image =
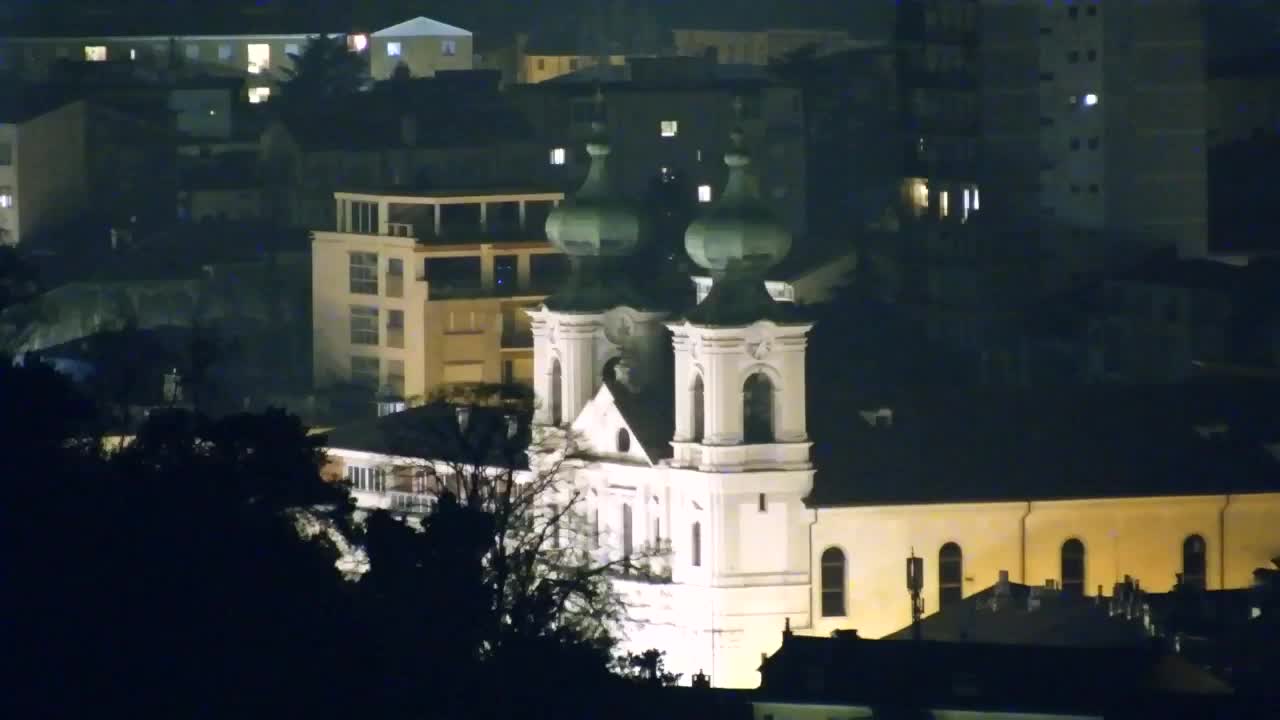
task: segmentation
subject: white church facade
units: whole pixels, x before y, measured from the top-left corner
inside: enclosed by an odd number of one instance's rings
[[[1042,448],[1065,440],[1040,437],[1036,428],[1005,438],[1006,448],[979,447],[963,427],[933,446],[927,417],[889,413],[821,416],[850,439],[827,453],[812,447],[805,352],[812,327],[790,304],[775,302],[764,289],[764,271],[787,254],[791,238],[760,209],[741,135],[726,158],[730,178],[719,200],[686,233],[688,255],[715,278],[711,292],[692,308],[669,308],[646,297],[626,263],[639,239],[639,219],[611,193],[607,171],[608,143],[601,128],[588,148],[594,163],[584,187],[548,219],[548,236],[575,264],[575,278],[531,315],[534,338],[535,437],[572,431],[584,459],[569,470],[585,501],[581,511],[600,530],[599,553],[630,556],[658,549],[656,577],[615,581],[630,605],[625,642],[632,650],[664,649],[668,668],[688,678],[702,671],[721,687],[756,687],[761,656],[777,649],[785,623],[797,634],[826,635],[837,629],[857,629],[862,636],[879,637],[908,625],[912,613],[903,569],[909,553],[924,557],[926,613],[989,586],[1006,570],[1010,580],[1094,595],[1129,574],[1154,591],[1168,590],[1178,576],[1209,588],[1246,587],[1254,570],[1280,555],[1280,465],[1260,447],[1242,450],[1188,433],[1157,466],[1188,481],[1131,483],[1122,475],[1132,468],[1089,464],[1070,446],[1051,468],[1018,461],[1021,445],[1047,458]],[[349,468],[398,462],[356,442],[330,442],[330,455]],[[356,493],[366,505],[387,505],[367,486]]]

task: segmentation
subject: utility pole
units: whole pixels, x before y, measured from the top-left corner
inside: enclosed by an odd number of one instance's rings
[[[913,547],[910,555],[907,559],[906,571],[907,588],[911,597],[911,608],[913,639],[917,641],[921,640],[921,628],[920,623],[924,613],[924,604],[922,595],[923,585],[923,559],[915,556]]]

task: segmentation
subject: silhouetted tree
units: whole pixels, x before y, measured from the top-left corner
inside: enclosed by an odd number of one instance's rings
[[[293,65],[283,71],[284,77],[280,85],[281,99],[286,105],[287,110],[299,112],[322,109],[325,105],[363,90],[369,83],[368,71],[365,60],[359,55],[349,50],[342,36],[332,38],[319,35],[310,38],[299,54],[290,55]]]

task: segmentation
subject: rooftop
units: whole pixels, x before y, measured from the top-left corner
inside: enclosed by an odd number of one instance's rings
[[[435,20],[421,16],[399,23],[372,33],[373,37],[435,37],[442,36],[469,37],[473,34],[467,30]]]
[[[32,89],[6,87],[0,90],[0,124],[21,124],[81,99],[75,94],[54,88]]]
[[[443,403],[432,403],[382,417],[364,420],[340,426],[328,432],[326,444],[329,448],[378,454],[402,458],[455,462],[525,470],[528,466],[526,451],[531,440],[528,414],[496,407],[471,407],[462,414],[457,407]]]

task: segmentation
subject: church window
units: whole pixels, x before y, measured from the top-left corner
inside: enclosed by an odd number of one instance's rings
[[[631,435],[625,428],[618,430],[616,438],[616,450],[620,453],[625,453],[629,452],[631,443]]]
[[[1203,589],[1206,585],[1206,547],[1204,539],[1199,535],[1191,535],[1184,541],[1182,551],[1182,583],[1188,586]]]
[[[1063,592],[1080,595],[1084,594],[1085,582],[1085,547],[1080,540],[1073,538],[1065,541],[1061,549],[1061,582]]]
[[[655,519],[653,529],[653,536],[654,544],[656,545],[660,543],[662,538],[661,531],[661,519]]]
[[[591,549],[595,550],[599,548],[600,525],[599,518],[599,510],[597,508],[592,510],[591,519],[592,517],[592,525],[590,531],[590,536],[589,541]]]
[[[774,438],[773,417],[773,387],[769,377],[763,373],[755,373],[747,379],[744,385],[744,440],[748,443],[759,443],[772,442]]]
[[[622,504],[622,552],[624,560],[629,561],[632,555],[633,547],[633,518],[632,509],[630,504]]]
[[[963,560],[962,551],[959,545],[953,542],[948,542],[941,547],[939,554],[938,574],[939,582],[939,608],[943,609],[961,600],[963,595]]]
[[[701,527],[700,522],[694,522],[691,531],[691,565],[697,567],[701,567]]]
[[[846,615],[845,599],[845,587],[846,565],[844,552],[838,548],[830,547],[823,551],[821,558],[821,611],[823,617],[833,617]]]
[[[692,410],[693,414],[692,433],[692,439],[696,442],[702,442],[704,435],[704,423],[705,411],[704,384],[700,375],[695,378],[692,393]]]
[[[550,385],[551,423],[556,426],[561,425],[563,421],[562,396],[562,382],[561,367],[558,360],[553,360]]]

